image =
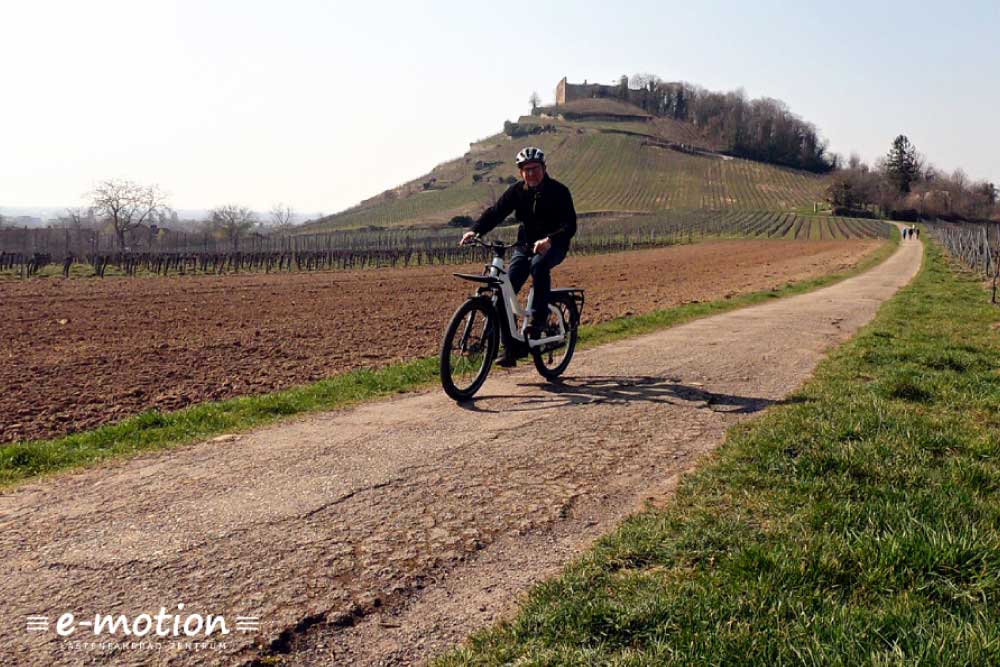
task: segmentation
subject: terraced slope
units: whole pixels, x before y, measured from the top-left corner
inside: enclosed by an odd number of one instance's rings
[[[681,124],[659,120],[620,122],[598,119],[575,122],[524,116],[519,124],[548,126],[547,131],[513,139],[501,133],[474,144],[465,156],[437,167],[427,175],[367,201],[357,207],[301,228],[306,233],[339,228],[444,224],[454,216],[475,213],[494,200],[516,176],[511,157],[522,144],[539,145],[549,154],[550,172],[572,189],[578,212],[613,211],[644,212],[679,209],[788,211],[809,206],[820,198],[824,178],[809,173],[716,154],[690,145],[694,130]]]

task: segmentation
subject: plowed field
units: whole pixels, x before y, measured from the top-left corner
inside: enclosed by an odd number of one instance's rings
[[[443,327],[470,287],[449,274],[480,267],[446,267],[318,273],[89,280],[50,279],[0,282],[0,442],[53,437],[106,424],[149,409],[174,410],[194,403],[278,390],[352,369],[377,366],[435,353]],[[570,258],[554,272],[556,286],[580,286],[588,292],[583,322],[597,322],[698,300],[704,301],[760,290],[845,269],[880,244],[876,241],[731,241],[616,254]]]

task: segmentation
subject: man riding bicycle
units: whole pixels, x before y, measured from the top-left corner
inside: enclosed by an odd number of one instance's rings
[[[515,292],[519,292],[530,274],[533,280],[533,294],[527,310],[529,320],[526,332],[527,337],[539,337],[547,320],[552,268],[562,262],[568,252],[570,240],[576,231],[576,215],[570,191],[566,186],[547,175],[543,150],[535,147],[526,147],[517,154],[515,161],[523,179],[507,189],[494,205],[486,209],[460,241],[464,245],[477,236],[486,234],[513,212],[519,223],[517,244],[508,268],[508,277]]]

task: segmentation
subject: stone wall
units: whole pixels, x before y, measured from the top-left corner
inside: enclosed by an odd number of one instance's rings
[[[568,83],[567,78],[563,77],[558,83],[556,89],[555,104],[558,106],[575,100],[597,98],[609,98],[624,101],[645,108],[649,99],[652,95],[648,89],[635,89],[627,88],[623,90],[619,84],[608,85],[587,83],[577,84]]]

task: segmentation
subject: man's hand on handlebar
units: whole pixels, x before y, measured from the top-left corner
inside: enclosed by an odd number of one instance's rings
[[[467,245],[471,243],[474,239],[478,238],[478,233],[473,231],[467,231],[463,236],[458,245]]]

